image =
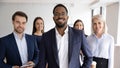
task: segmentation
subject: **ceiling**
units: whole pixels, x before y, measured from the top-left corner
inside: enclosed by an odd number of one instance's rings
[[[0,0],[0,2],[4,2],[15,3],[75,3],[73,2],[78,1],[76,0]],[[81,2],[79,3],[89,3],[93,1],[95,1],[95,0],[77,0],[79,1]]]
[[[20,3],[18,2],[23,3],[75,3],[73,2],[78,1],[76,0],[0,0],[0,2],[4,2],[15,3]],[[90,3],[103,2],[115,2],[120,0],[78,0],[81,4],[82,3]]]
[[[46,4],[51,4],[62,3],[74,5],[78,4],[83,6],[84,5],[93,6],[91,7],[97,6],[103,4],[109,4],[120,1],[118,0],[0,0],[0,3],[33,3]]]

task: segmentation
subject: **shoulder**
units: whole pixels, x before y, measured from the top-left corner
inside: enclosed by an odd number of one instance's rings
[[[0,38],[0,45],[4,45],[5,46],[7,44],[12,44],[10,43],[14,40],[14,36],[11,32],[11,34],[9,34]]]
[[[114,40],[113,36],[107,33],[103,35],[105,36],[104,37],[109,40]]]
[[[94,35],[92,34],[88,36],[87,37],[88,42],[90,39],[90,41],[94,39]]]
[[[32,35],[28,34],[25,34],[25,38],[30,39],[36,39],[36,37]]]
[[[48,34],[48,36],[54,34],[55,34],[55,28],[53,28],[48,31],[44,33],[43,32],[43,36],[47,36]]]
[[[69,32],[71,32],[75,34],[80,34],[84,32],[82,30],[78,30],[72,27],[69,27]]]
[[[25,34],[25,36],[30,37],[36,37],[34,36],[29,34]]]
[[[0,38],[2,40],[8,39],[14,36],[12,32],[11,34],[9,34]]]

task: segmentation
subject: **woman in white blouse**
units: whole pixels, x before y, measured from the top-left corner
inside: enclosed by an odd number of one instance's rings
[[[92,22],[92,34],[88,37],[87,38],[89,45],[90,45],[93,56],[93,61],[96,61],[97,63],[97,64],[96,68],[113,68],[113,64],[114,54],[114,40],[112,36],[107,33],[106,25],[105,21],[101,15],[95,15],[94,17],[93,15]]]

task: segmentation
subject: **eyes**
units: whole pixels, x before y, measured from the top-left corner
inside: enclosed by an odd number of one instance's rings
[[[66,16],[67,14],[63,12],[61,13],[56,13],[58,12],[54,13],[54,16]]]
[[[82,26],[84,25],[78,24],[74,25],[77,26]]]
[[[43,23],[41,22],[36,22],[36,25],[43,25]]]
[[[21,24],[25,25],[26,23],[27,22],[15,21],[16,24]]]
[[[97,22],[93,22],[93,25],[102,25],[104,23],[100,21],[95,21]]]

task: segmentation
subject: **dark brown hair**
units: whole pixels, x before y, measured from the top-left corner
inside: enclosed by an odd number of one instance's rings
[[[12,16],[12,20],[14,21],[15,20],[15,16],[21,16],[26,18],[26,22],[28,19],[28,18],[26,14],[24,12],[20,11],[16,11]]]

